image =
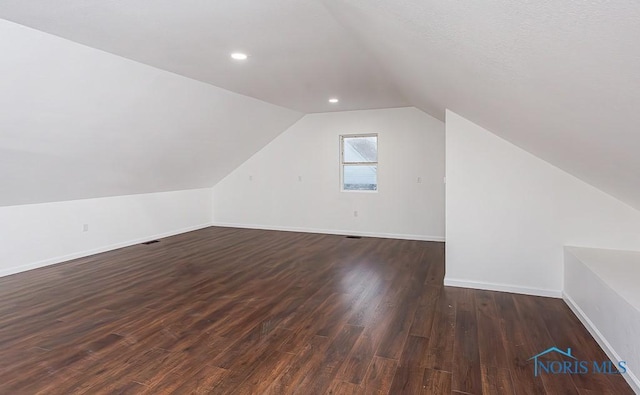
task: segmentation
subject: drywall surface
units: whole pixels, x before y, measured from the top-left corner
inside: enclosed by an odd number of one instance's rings
[[[366,47],[333,17],[321,0],[233,0],[177,2],[168,0],[115,2],[72,0],[52,2],[48,0],[1,0],[0,17],[80,43],[252,97],[306,113],[407,106],[407,102]],[[230,54],[236,51],[247,53],[249,59],[243,62],[231,61]],[[339,95],[342,100],[337,104],[331,104],[326,100],[332,95]]]
[[[16,206],[0,207],[0,275],[6,275],[23,271],[116,248],[207,226],[211,224],[211,189],[201,189],[70,201]]]
[[[444,240],[444,123],[415,108],[390,109],[313,114],[307,115],[229,175],[214,187],[214,219],[216,224],[262,228],[331,233],[342,233],[430,240]],[[343,134],[378,133],[378,192],[340,192],[339,136]]]
[[[640,100],[640,59],[637,42],[630,37],[640,37],[640,7],[637,1],[570,1],[558,0],[501,2],[497,1],[353,0],[323,0],[336,18],[354,33],[385,69],[411,104],[441,119],[449,108],[507,140],[629,204],[640,210],[640,161],[639,148]]]
[[[577,258],[606,284],[610,284],[620,296],[633,306],[640,310],[640,251],[631,251],[604,249],[573,247],[565,247],[565,254],[569,253]],[[571,279],[565,278],[565,284]],[[640,356],[640,348],[638,353]]]
[[[0,206],[15,205],[210,187],[300,118],[302,114],[148,66],[0,19]]]
[[[451,111],[446,112],[446,162],[447,166],[446,203],[447,222],[446,229],[446,284],[560,297],[563,281],[563,245],[570,245],[599,248],[640,250],[640,212],[595,188],[506,141]]]
[[[640,290],[637,285],[640,278],[640,252],[566,247],[565,258],[564,299],[599,343],[614,363],[625,360],[628,370],[623,376],[636,392],[640,394],[640,381],[638,377],[640,362],[640,308]]]

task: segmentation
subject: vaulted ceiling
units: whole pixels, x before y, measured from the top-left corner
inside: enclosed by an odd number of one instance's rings
[[[0,17],[90,46],[239,93],[306,113],[315,112],[407,106],[408,102],[360,40],[339,23],[321,2],[316,0],[180,0],[144,0],[122,1],[84,0],[3,0],[0,4]],[[229,54],[235,51],[247,53],[251,58],[243,63],[229,61]],[[337,94],[343,103],[338,106],[331,106],[327,100]]]
[[[181,0],[121,0],[117,1],[87,0],[3,0],[0,4],[0,17],[120,56],[303,113],[413,105],[443,120],[446,107],[635,207],[640,208],[640,54],[640,2],[628,0],[610,1],[549,0],[514,2],[507,1],[395,0]],[[229,52],[244,51],[251,57],[244,63],[230,61]],[[341,98],[338,104],[328,104],[327,99],[333,95]]]

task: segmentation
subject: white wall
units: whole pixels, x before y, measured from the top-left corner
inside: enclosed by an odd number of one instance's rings
[[[15,205],[210,187],[221,179],[300,118],[302,114],[139,63],[0,19],[0,206]],[[220,62],[231,62],[226,53]]]
[[[640,212],[476,125],[451,111],[446,112],[446,164],[447,168],[446,201],[446,284],[555,296],[560,296],[563,282],[563,246],[568,244],[576,246],[619,249],[640,249]]]
[[[346,234],[357,234],[435,240],[444,240],[444,123],[414,108],[390,109],[311,114],[304,117],[214,187],[214,219],[216,223],[237,226]],[[378,192],[340,192],[339,135],[378,132],[379,157]],[[419,176],[423,182],[416,183]]]
[[[613,362],[626,361],[628,370],[623,376],[635,391],[640,394],[640,336],[640,289],[637,284],[640,277],[640,252],[567,247],[565,251],[565,262],[564,299],[607,354]]]
[[[211,189],[202,189],[79,200],[38,204],[0,207],[0,275],[6,275],[137,243],[210,225],[211,221]],[[88,232],[83,232],[84,223],[89,225]]]

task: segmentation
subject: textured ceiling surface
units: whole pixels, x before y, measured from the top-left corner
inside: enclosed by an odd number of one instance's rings
[[[449,108],[534,154],[635,207],[640,209],[640,57],[640,3],[636,1],[543,1],[525,2],[491,1],[461,2],[457,1],[325,0],[326,4],[338,20],[364,42],[412,104],[442,119],[444,109]]]
[[[443,120],[446,107],[633,206],[640,208],[640,33],[640,2],[627,0],[549,0],[518,2],[490,0],[470,2],[443,0],[249,0],[221,1],[192,0],[177,2],[158,0],[101,1],[93,0],[5,0],[0,3],[0,17],[100,49],[266,101],[303,112],[309,112],[413,105]],[[244,65],[228,61],[228,53],[234,50],[244,50],[252,56]],[[342,100],[336,107],[326,103],[327,96],[337,95]]]

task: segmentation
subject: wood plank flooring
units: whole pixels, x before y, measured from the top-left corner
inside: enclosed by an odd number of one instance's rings
[[[161,240],[156,244],[134,246],[0,279],[0,394],[300,394],[632,394],[622,377],[611,375],[544,375],[534,378],[531,356],[551,346],[570,347],[583,359],[606,361],[606,356],[562,300],[444,287],[444,243],[367,238],[351,239],[339,236],[211,227]]]

